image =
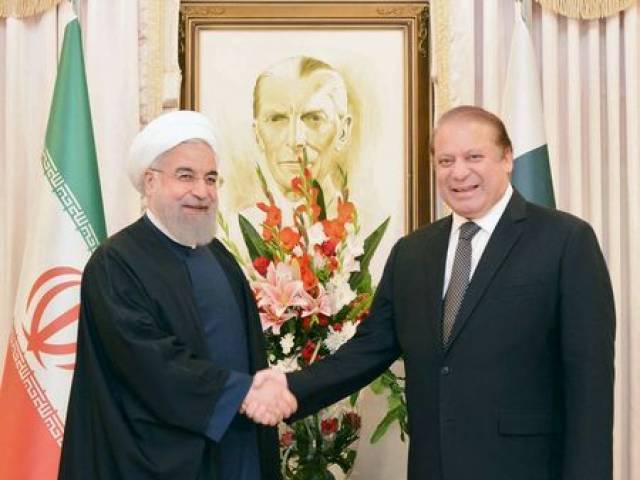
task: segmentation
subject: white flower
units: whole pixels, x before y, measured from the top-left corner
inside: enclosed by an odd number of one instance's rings
[[[364,253],[363,244],[362,242],[352,237],[349,237],[341,253],[342,272],[356,272],[360,271],[360,263],[355,259]]]
[[[323,226],[321,222],[318,222],[313,224],[310,228],[306,229],[310,247],[312,245],[320,245],[329,238],[325,235]]]
[[[297,244],[294,248],[293,247],[292,254],[297,257],[301,257],[303,254],[304,253],[301,247]]]
[[[337,274],[331,278],[327,284],[326,289],[328,297],[329,296],[331,307],[331,314],[334,315],[338,313],[344,306],[349,304],[355,299],[357,295],[351,288],[348,282],[349,276],[348,274]]]
[[[352,237],[356,235],[356,228],[354,224],[350,222],[349,222],[345,224],[345,229],[347,233],[348,237]]]
[[[358,238],[352,237],[348,237],[346,243],[345,247],[346,251],[348,251],[351,256],[358,257],[364,253],[364,242]]]
[[[273,367],[273,368],[282,373],[287,373],[295,371],[299,369],[297,361],[298,356],[294,356],[289,358],[285,358],[277,362]]]
[[[342,262],[342,271],[346,273],[356,272],[360,272],[360,265],[359,261],[355,260],[355,256],[348,256],[344,255]]]
[[[326,346],[332,354],[334,353],[356,333],[357,325],[351,322],[346,322],[342,324],[342,329],[339,331],[334,330],[333,326],[329,327],[329,332],[325,341]]]
[[[288,355],[291,351],[294,345],[294,338],[293,334],[289,333],[286,333],[280,340],[280,345],[282,349],[282,351],[284,355]]]
[[[316,270],[320,270],[324,268],[326,263],[326,259],[323,254],[318,251],[315,251],[312,258],[313,264],[313,266]]]

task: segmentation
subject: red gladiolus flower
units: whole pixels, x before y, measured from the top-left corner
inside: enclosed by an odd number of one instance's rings
[[[321,209],[317,202],[317,199],[320,191],[316,188],[311,188],[310,191],[309,208],[313,223],[317,222],[321,213]]]
[[[304,256],[298,258],[298,261],[300,269],[300,273],[304,288],[308,291],[315,287],[317,284],[318,280],[310,266],[310,257],[306,253],[302,255]]]
[[[320,326],[324,327],[328,326],[329,320],[327,316],[322,314],[318,314],[318,322]]]
[[[311,258],[310,257],[307,253],[303,253],[302,256],[298,257],[297,258],[298,263],[300,267],[300,268],[305,267],[310,267],[311,262]]]
[[[353,412],[346,412],[343,418],[343,423],[350,427],[353,430],[357,430],[360,428],[361,424],[361,418],[357,413]]]
[[[301,277],[305,290],[311,290],[317,283],[317,278],[311,269],[307,267],[303,267],[305,268],[301,268]]]
[[[298,194],[302,194],[302,191],[303,181],[301,177],[294,177],[291,181],[291,188],[293,192]]]
[[[293,444],[294,440],[294,432],[290,431],[283,433],[280,438],[280,445],[285,448],[290,446]]]
[[[342,331],[343,327],[343,324],[341,323],[336,323],[332,325],[333,330],[337,332],[338,332]]]
[[[284,227],[279,234],[280,241],[281,241],[285,250],[290,251],[294,248],[300,239],[300,234],[290,227]]]
[[[330,257],[327,262],[327,267],[328,267],[330,271],[334,271],[338,269],[339,263],[336,257]]]
[[[314,351],[315,353],[316,345],[314,341],[308,340],[303,349],[301,353],[301,355],[308,364],[313,356]]]
[[[332,239],[331,239],[322,243],[321,248],[323,254],[328,257],[330,256],[334,256],[336,252],[337,242],[336,240]]]
[[[315,222],[319,219],[321,211],[321,210],[318,204],[314,203],[310,205],[312,221]]]
[[[270,241],[272,238],[272,233],[270,228],[265,226],[263,228],[262,236],[265,241]]]
[[[311,317],[306,317],[302,319],[302,327],[304,330],[308,330],[311,326]]]
[[[327,436],[337,432],[339,423],[337,418],[326,419],[321,421],[321,429],[322,435]]]
[[[344,226],[344,224],[337,220],[325,220],[322,222],[325,235],[331,240],[334,240],[336,243],[343,239],[346,233]]]
[[[268,266],[270,262],[270,260],[263,256],[259,256],[253,261],[253,265],[255,269],[260,275],[265,276],[267,271]]]
[[[262,202],[258,202],[257,205],[258,208],[267,214],[267,218],[264,222],[265,225],[273,227],[277,227],[281,224],[282,216],[281,210],[277,206],[273,205],[268,205]]]
[[[355,214],[355,206],[350,202],[343,202],[339,201],[337,206],[338,214],[338,220],[344,224],[353,221]]]

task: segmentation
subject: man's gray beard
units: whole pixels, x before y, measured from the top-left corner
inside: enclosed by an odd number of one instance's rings
[[[172,205],[160,204],[156,206],[158,211],[154,212],[162,223],[168,230],[171,235],[180,243],[186,245],[206,245],[212,241],[215,236],[217,229],[216,217],[217,215],[217,207],[211,206],[206,214],[201,218],[189,218],[182,213],[180,206]]]

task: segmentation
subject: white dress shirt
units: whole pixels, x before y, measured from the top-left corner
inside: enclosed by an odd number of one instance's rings
[[[478,219],[471,220],[478,225],[480,229],[473,238],[471,243],[472,249],[470,279],[471,279],[486,246],[497,224],[504,212],[513,193],[513,187],[509,184],[500,200],[491,208],[487,214]],[[452,224],[447,253],[443,291],[442,295],[444,299],[450,279],[461,226],[470,220],[454,212],[452,215]]]

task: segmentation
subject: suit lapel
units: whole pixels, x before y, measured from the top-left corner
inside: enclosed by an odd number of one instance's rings
[[[465,295],[453,328],[447,350],[448,352],[484,294],[487,288],[491,283],[496,273],[506,259],[522,233],[523,225],[521,221],[526,217],[526,201],[514,190],[511,200],[492,234],[473,275]]]

